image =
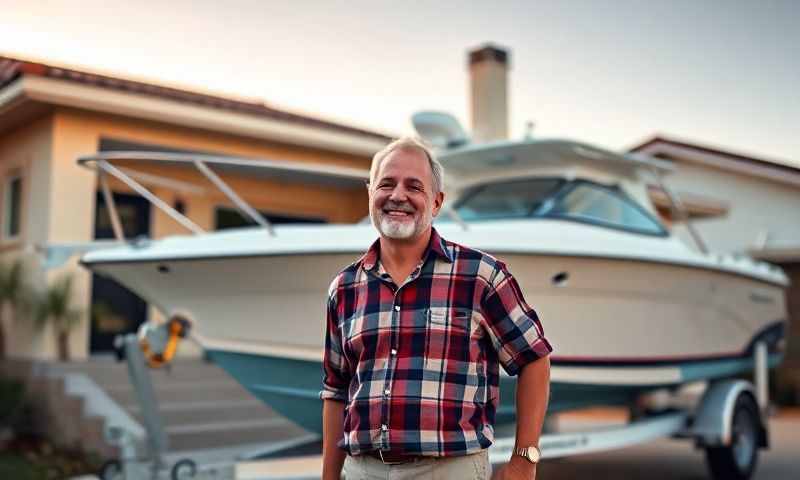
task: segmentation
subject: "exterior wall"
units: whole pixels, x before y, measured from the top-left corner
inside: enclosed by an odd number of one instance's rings
[[[18,258],[23,258],[29,283],[41,285],[45,282],[38,267],[38,258],[33,252],[33,246],[47,242],[49,231],[49,203],[51,196],[50,188],[53,128],[53,117],[49,115],[0,136],[0,170],[2,177],[0,188],[0,212],[5,212],[5,192],[6,180],[11,176],[19,174],[22,178],[20,235],[14,240],[0,238],[0,260],[9,265]],[[52,334],[48,328],[40,331],[18,313],[16,318],[11,318],[11,311],[7,310],[4,317],[7,336],[7,352],[10,357],[52,357],[54,352]]]
[[[800,262],[782,265],[782,267],[792,281],[788,296],[788,307],[790,318],[795,320],[789,327],[789,331],[787,337],[788,349],[791,355],[787,355],[786,367],[794,370],[797,374],[798,391],[800,394]],[[800,396],[796,401],[800,404]]]
[[[731,207],[727,216],[700,220],[693,223],[711,250],[721,252],[743,252],[755,245],[757,239],[762,232],[769,232],[769,242],[781,244],[796,243],[800,237],[800,188],[789,185],[689,163],[676,162],[677,171],[667,176],[665,180],[673,191],[694,193],[721,199],[730,202]],[[685,228],[680,228],[681,235],[686,236]],[[693,243],[686,237],[689,244]]]
[[[53,157],[51,167],[50,198],[48,209],[51,214],[48,236],[49,243],[75,242],[87,242],[93,240],[96,176],[92,171],[77,166],[75,162],[78,154],[96,151],[99,138],[98,133],[87,129],[79,122],[73,121],[68,117],[56,112],[54,119],[53,148]],[[91,275],[79,265],[77,256],[64,266],[47,272],[48,281],[52,281],[62,275],[71,275],[73,279],[73,305],[82,311],[81,320],[73,330],[69,339],[71,356],[75,359],[85,359],[88,354],[90,319]]]
[[[800,262],[781,265],[784,270],[791,280],[792,284],[788,292],[787,305],[789,313],[790,321],[786,339],[786,355],[783,363],[777,372],[776,379],[777,400],[782,403],[800,405]]]
[[[56,109],[54,115],[0,138],[0,167],[11,170],[15,164],[30,170],[31,181],[24,181],[22,232],[26,239],[16,244],[0,244],[4,257],[19,249],[23,243],[89,242],[94,238],[95,195],[98,188],[96,173],[75,164],[79,156],[96,152],[101,138],[110,138],[136,143],[249,157],[330,164],[368,169],[369,158],[247,139],[214,133],[68,109]],[[366,191],[362,188],[348,190],[227,176],[225,180],[255,208],[281,214],[315,216],[334,222],[354,222],[367,213]],[[187,216],[204,229],[213,230],[214,206],[231,205],[203,176],[186,169],[168,175],[207,187],[207,195],[177,193],[163,187],[149,187],[153,192],[172,204],[179,198],[185,203]],[[82,319],[70,336],[70,347],[73,358],[82,359],[88,355],[91,275],[73,259],[66,265],[48,272],[35,282],[41,286],[63,274],[73,274],[74,305],[84,310]],[[52,332],[28,332],[16,328],[14,347],[9,353],[16,356],[46,359],[56,356]],[[187,234],[186,230],[157,209],[153,209],[150,230],[154,238],[175,234]],[[128,186],[111,180],[112,190],[129,193]],[[136,170],[151,173],[166,173],[155,168],[137,165]]]

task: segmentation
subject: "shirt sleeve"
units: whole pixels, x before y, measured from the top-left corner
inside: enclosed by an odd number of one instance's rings
[[[347,393],[350,381],[350,377],[343,352],[334,292],[328,298],[326,321],[326,327],[325,348],[323,360],[323,376],[322,389],[319,394],[319,398],[347,402]]]
[[[497,267],[484,295],[481,304],[483,315],[487,324],[487,331],[491,342],[505,371],[510,375],[517,375],[523,366],[547,355],[553,350],[545,335],[537,314],[525,301],[518,283],[502,262],[498,262]]]

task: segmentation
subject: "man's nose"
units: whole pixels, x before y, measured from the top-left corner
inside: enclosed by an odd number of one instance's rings
[[[397,185],[392,190],[389,199],[393,201],[405,201],[407,198],[407,192],[405,188],[401,185]]]

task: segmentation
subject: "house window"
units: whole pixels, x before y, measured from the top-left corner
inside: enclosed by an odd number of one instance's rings
[[[4,191],[3,227],[4,237],[9,238],[14,238],[18,236],[20,232],[21,202],[22,186],[22,179],[19,175],[7,180]]]
[[[215,208],[215,229],[218,230],[255,226],[255,222],[243,216],[238,210],[227,207],[219,206]],[[268,212],[260,211],[261,215],[272,224],[309,223],[326,223],[325,219],[321,218],[287,215],[280,215]]]

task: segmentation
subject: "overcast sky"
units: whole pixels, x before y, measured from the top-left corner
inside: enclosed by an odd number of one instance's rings
[[[624,149],[658,133],[800,166],[800,1],[577,1],[413,2],[205,0],[137,1],[123,2],[107,0],[58,1],[0,0],[0,54],[54,62],[109,74],[221,94],[262,100],[269,105],[392,134],[411,133],[410,114],[421,109],[448,110],[469,126],[466,50],[490,41],[511,49],[510,114],[513,137],[522,136],[526,120],[535,121],[537,136],[580,139],[614,149]]]

